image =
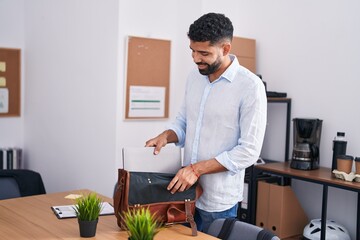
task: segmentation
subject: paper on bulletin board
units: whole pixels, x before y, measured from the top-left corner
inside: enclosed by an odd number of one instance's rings
[[[129,102],[130,106],[129,107],[129,117],[165,117],[165,87],[160,87],[138,86],[130,86]]]
[[[0,72],[6,72],[6,62],[2,61],[0,61]]]
[[[0,77],[0,87],[6,87],[6,78],[4,77]]]
[[[0,88],[0,113],[8,113],[9,109],[9,92],[7,88]]]

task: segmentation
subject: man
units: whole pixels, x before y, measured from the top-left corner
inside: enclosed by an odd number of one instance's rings
[[[240,66],[236,57],[230,54],[233,29],[231,21],[224,14],[209,13],[204,15],[190,25],[188,34],[193,59],[198,67],[188,75],[184,102],[174,122],[169,129],[145,143],[147,147],[154,147],[154,154],[158,154],[162,147],[169,143],[174,143],[178,146],[184,147],[184,168],[180,169],[168,186],[168,190],[172,193],[180,192],[190,188],[198,179],[203,189],[203,193],[196,203],[196,220],[199,230],[207,232],[209,225],[217,218],[237,217],[238,202],[242,201],[245,169],[255,163],[259,156],[264,136],[266,123],[267,102],[264,86],[260,79],[244,67]]]

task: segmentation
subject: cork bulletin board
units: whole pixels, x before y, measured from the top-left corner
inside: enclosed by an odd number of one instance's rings
[[[241,65],[245,67],[251,71],[256,74],[256,40],[247,38],[237,37],[233,37],[231,53],[237,56],[237,58],[240,64]]]
[[[0,48],[0,117],[5,117],[20,116],[21,96],[21,87],[20,83],[21,75],[21,65],[20,67],[21,59],[21,49]]]
[[[168,40],[164,40],[148,38],[129,36],[127,40],[127,68],[126,72],[125,101],[125,119],[157,119],[168,118],[169,112],[169,94],[170,72],[170,52],[171,42]]]

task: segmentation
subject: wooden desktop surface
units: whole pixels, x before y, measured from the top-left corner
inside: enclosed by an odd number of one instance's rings
[[[89,189],[73,191],[40,195],[4,200],[0,200],[0,239],[4,240],[47,239],[80,239],[79,228],[76,218],[58,219],[51,209],[51,206],[62,205],[67,205],[74,204],[74,200],[66,199],[64,197],[70,194],[90,193]],[[127,231],[121,231],[117,224],[116,218],[113,214],[108,216],[100,216],[95,237],[90,239],[102,239],[111,240],[128,239]],[[156,236],[154,240],[185,239],[192,239],[211,240],[216,238],[200,232],[196,237],[191,236],[191,229],[181,225],[176,225],[162,229]],[[107,201],[113,204],[113,199],[100,195],[104,201]]]

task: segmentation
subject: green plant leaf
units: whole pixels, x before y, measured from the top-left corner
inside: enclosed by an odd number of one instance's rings
[[[152,240],[157,233],[159,232],[163,225],[161,221],[153,213],[152,215],[148,208],[137,208],[131,209],[123,213],[122,218],[125,224],[129,235],[129,239],[134,240]]]
[[[76,215],[79,220],[88,221],[92,221],[97,219],[102,209],[102,199],[98,197],[96,193],[91,193],[89,194],[84,196],[80,198],[76,199],[76,203],[74,208]]]

